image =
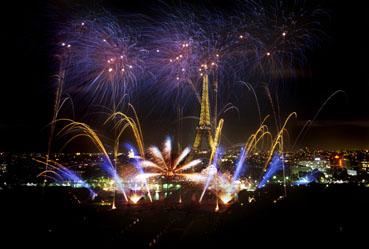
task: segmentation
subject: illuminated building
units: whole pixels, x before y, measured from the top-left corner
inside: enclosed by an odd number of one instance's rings
[[[212,148],[213,140],[211,127],[210,110],[209,100],[208,87],[208,76],[206,73],[203,77],[202,89],[201,104],[201,109],[199,123],[196,129],[195,141],[192,148],[195,154],[199,154],[203,152],[208,152]]]
[[[346,164],[344,159],[344,155],[341,153],[335,153],[331,155],[330,160],[330,167],[333,168],[344,168]]]
[[[369,171],[369,161],[365,161],[365,160],[361,162],[361,165],[362,167],[365,171]]]

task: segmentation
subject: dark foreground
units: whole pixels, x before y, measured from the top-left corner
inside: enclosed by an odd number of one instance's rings
[[[281,193],[280,188],[270,188],[254,193],[240,193],[239,200],[223,212],[215,213],[212,205],[207,209],[191,203],[178,205],[168,202],[124,207],[113,210],[107,207],[101,207],[77,201],[78,195],[74,190],[26,188],[20,189],[7,189],[0,191],[1,209],[1,229],[0,237],[1,243],[11,248],[20,245],[43,247],[62,246],[73,249],[77,246],[101,246],[108,247],[112,245],[128,248],[200,248],[232,248],[230,247],[245,248],[252,246],[282,246],[292,248],[303,246],[314,247],[341,245],[348,243],[352,245],[366,244],[369,233],[369,188],[341,185],[326,187],[318,185],[314,186],[289,189],[287,198],[277,200]],[[252,194],[257,201],[249,203],[248,199]]]

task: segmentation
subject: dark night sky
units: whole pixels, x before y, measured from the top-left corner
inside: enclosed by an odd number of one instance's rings
[[[328,148],[369,148],[369,26],[369,10],[364,1],[339,1],[331,0],[323,2],[331,16],[331,23],[326,32],[329,36],[309,57],[308,75],[280,87],[280,103],[283,116],[292,111],[298,111],[298,120],[291,123],[292,136],[296,133],[299,124],[305,120],[312,118],[326,98],[337,89],[345,90],[346,96],[338,95],[325,108],[301,145]],[[53,85],[52,80],[54,59],[50,51],[50,42],[54,31],[52,23],[54,6],[62,6],[66,1],[38,1],[14,1],[10,4],[2,3],[1,28],[1,55],[2,61],[1,72],[2,78],[0,86],[0,151],[41,151],[46,149],[47,141],[45,125],[50,121],[53,101]],[[234,142],[241,142],[256,126],[256,116],[242,115],[240,119],[235,115],[226,116],[225,135]],[[166,118],[162,120],[150,121],[143,119],[144,131],[150,143],[159,143],[164,135],[168,132],[163,124],[169,122]],[[123,1],[104,1],[109,3],[106,7],[119,11],[119,9],[145,11],[142,6],[145,1],[135,1],[134,5],[122,4]],[[207,4],[214,2],[220,6],[225,6],[227,1],[213,1],[207,0]],[[158,129],[148,129],[149,122],[152,125]],[[191,134],[184,134],[190,142]],[[79,1],[87,4],[93,1]]]

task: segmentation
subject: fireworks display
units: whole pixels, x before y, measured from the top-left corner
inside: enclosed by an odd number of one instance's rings
[[[293,4],[287,4],[282,1],[271,4],[253,1],[236,1],[228,11],[184,4],[173,6],[160,4],[154,8],[160,17],[153,19],[142,14],[116,16],[107,10],[72,16],[62,25],[58,34],[58,52],[61,56],[59,81],[51,136],[52,138],[56,123],[68,122],[57,135],[68,136],[67,144],[76,138],[87,137],[103,156],[102,168],[113,184],[114,194],[113,208],[115,208],[115,190],[122,194],[126,202],[136,203],[147,197],[152,202],[151,192],[157,192],[157,181],[163,178],[172,181],[186,182],[197,187],[202,192],[197,201],[201,202],[207,193],[212,193],[216,198],[216,211],[220,211],[218,199],[226,205],[236,198],[238,192],[245,189],[250,190],[264,187],[281,168],[285,144],[286,126],[295,113],[288,115],[283,124],[273,104],[272,96],[268,87],[267,95],[272,107],[276,132],[275,136],[266,124],[268,116],[262,122],[260,105],[253,86],[264,84],[270,85],[292,78],[297,68],[304,63],[306,51],[312,49],[321,36],[319,19],[325,14],[319,9],[304,5],[302,1],[297,1]],[[178,149],[172,148],[172,140],[168,137],[161,148],[154,146],[146,148],[138,114],[132,104],[137,96],[152,104],[151,108],[162,108],[165,104],[181,109],[189,102],[203,104],[200,97],[205,88],[203,82],[209,83],[209,93],[204,100],[214,114],[211,118],[212,127],[198,126],[199,130],[207,128],[211,130],[209,150],[201,157],[189,147],[182,149],[178,140]],[[230,102],[218,111],[218,100],[222,100],[230,92],[237,91],[239,85],[245,85],[255,96],[261,125],[245,142],[231,170],[222,170],[223,154],[222,144],[223,126],[227,126],[227,120],[218,117],[232,109],[239,110]],[[101,104],[105,116],[107,110],[111,111],[102,126],[112,128],[108,135],[112,137],[108,143],[99,132],[85,123],[58,117],[59,112],[65,101],[65,97],[79,100],[78,105]],[[254,182],[245,178],[249,157],[259,152],[264,153],[263,176]],[[122,141],[129,134],[139,151],[128,145],[128,152],[122,149]],[[52,170],[65,172],[65,167],[50,166]],[[128,161],[123,163],[120,157],[127,153]],[[47,176],[51,171],[47,169],[40,176]],[[47,155],[46,165],[52,164]]]
[[[153,21],[149,18],[127,17],[123,16],[117,17],[107,11],[72,17],[64,24],[58,36],[65,74],[64,80],[67,91],[90,95],[89,101],[103,102],[109,99],[110,104],[120,102],[122,97],[136,86],[138,91],[150,90],[156,92],[155,98],[169,97],[173,96],[183,102],[190,96],[200,97],[199,88],[202,76],[207,73],[213,81],[213,87],[217,94],[217,98],[221,98],[225,90],[230,89],[240,81],[247,81],[256,84],[263,82],[272,83],[286,79],[293,75],[296,68],[304,62],[306,50],[312,49],[321,37],[320,24],[319,20],[325,15],[320,9],[302,5],[304,1],[296,1],[295,7],[283,2],[266,5],[252,1],[239,1],[232,11],[211,10],[204,7],[193,7],[185,4],[175,7],[160,5],[155,9],[161,16]]]
[[[3,8],[8,15],[2,15],[3,81],[1,85],[0,156],[0,183],[2,242],[17,247],[18,242],[38,248],[58,244],[63,246],[149,248],[239,248],[261,243],[272,247],[298,245],[313,238],[323,244],[365,242],[369,219],[369,122],[368,73],[367,8],[363,1],[350,2],[325,0],[120,0],[68,1],[53,0],[49,1],[4,1]]]

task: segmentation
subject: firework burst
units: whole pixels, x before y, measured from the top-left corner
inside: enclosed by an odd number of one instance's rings
[[[145,55],[145,50],[138,45],[137,39],[139,35],[137,30],[133,29],[133,25],[121,25],[119,21],[110,14],[105,12],[104,15],[83,18],[74,18],[64,26],[67,27],[61,32],[60,45],[63,49],[67,50],[66,57],[67,62],[65,67],[66,73],[65,78],[66,90],[70,92],[83,93],[92,98],[90,101],[114,103],[119,101],[121,97],[131,89],[138,81],[137,75],[143,72],[143,59]]]
[[[158,173],[158,174],[170,177],[184,175],[186,171],[192,169],[202,163],[199,159],[187,162],[184,162],[186,157],[190,154],[190,148],[186,148],[180,153],[178,157],[172,159],[172,146],[171,141],[168,137],[165,142],[162,150],[156,147],[150,147],[148,151],[149,156],[150,160],[144,160],[140,162],[141,166],[148,171],[152,170]]]
[[[151,52],[150,61],[148,66],[155,76],[153,81],[165,86],[165,91],[160,93],[166,96],[188,97],[190,92],[199,98],[199,88],[202,76],[206,74],[215,78],[222,72],[224,62],[223,58],[226,58],[229,35],[226,31],[228,25],[224,17],[221,13],[215,12],[211,13],[205,8],[201,8],[197,10],[189,6],[184,6],[182,4],[180,8],[172,8],[164,12],[163,18],[152,26],[148,36],[150,40]]]
[[[234,30],[233,32],[238,33],[238,41],[233,44],[235,53],[235,57],[242,58],[247,53],[253,51],[250,63],[244,64],[249,61],[243,59],[239,59],[240,63],[246,66],[249,76],[248,78],[257,81],[271,83],[285,80],[295,76],[298,69],[301,68],[306,60],[306,51],[313,49],[325,35],[322,31],[322,22],[328,14],[314,4],[309,4],[305,1],[295,1],[292,3],[288,1],[277,1],[272,4],[266,4],[262,1],[243,1],[236,10],[232,19]],[[250,51],[250,44],[256,45]]]

